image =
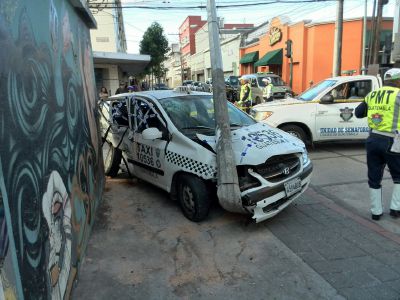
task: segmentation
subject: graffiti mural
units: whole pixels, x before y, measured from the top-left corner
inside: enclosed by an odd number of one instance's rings
[[[27,0],[0,0],[0,213],[0,299],[68,299],[85,251],[95,212],[101,199],[104,180],[101,151],[96,114],[95,88],[89,29],[92,25],[90,13],[85,6],[86,1],[50,0],[37,1]]]

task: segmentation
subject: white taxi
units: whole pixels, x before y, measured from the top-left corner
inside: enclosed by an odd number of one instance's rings
[[[106,174],[112,176],[117,174],[122,158],[131,174],[169,192],[173,198],[178,200],[185,216],[192,221],[201,221],[207,217],[212,200],[216,198],[217,168],[215,146],[215,124],[212,94],[185,90],[166,90],[133,93],[114,96],[102,103],[101,118],[104,146],[104,161]],[[251,215],[256,222],[270,218],[282,210],[303,193],[309,184],[312,171],[312,166],[303,143],[292,135],[258,122],[228,102],[228,109],[232,134],[232,140],[239,179],[241,195],[240,211]]]

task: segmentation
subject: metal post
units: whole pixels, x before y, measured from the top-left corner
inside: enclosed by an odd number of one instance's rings
[[[290,67],[289,82],[289,83],[291,90],[293,86],[292,82],[293,84],[293,59],[291,55],[290,60]]]
[[[333,76],[340,76],[341,74],[341,59],[342,45],[343,23],[343,1],[345,0],[338,0],[337,3],[337,17],[335,25],[335,35],[334,46],[333,67]]]
[[[365,75],[366,73],[366,41],[367,23],[367,0],[365,0],[364,16],[363,21],[363,34],[362,59],[362,74]]]
[[[213,90],[214,104],[214,109],[216,124],[216,146],[218,174],[217,193],[220,204],[225,209],[232,212],[243,212],[234,153],[232,147],[232,143],[230,127],[230,122],[228,112],[222,63],[222,59],[219,36],[218,24],[216,11],[215,0],[208,0],[207,4],[209,37],[210,45],[210,54],[212,69]]]
[[[376,32],[374,43],[375,44],[373,48],[374,49],[373,64],[377,64],[380,62],[378,61],[380,46],[380,30],[382,18],[383,4],[383,0],[378,0],[377,16],[375,32]]]
[[[393,26],[393,33],[392,37],[393,45],[391,53],[391,63],[398,63],[400,60],[400,29],[400,0],[397,0],[395,6],[395,12]]]
[[[376,28],[376,16],[375,18],[376,10],[376,0],[374,0],[372,10],[372,17],[371,22],[372,24],[370,32],[369,51],[369,56],[368,63],[369,65],[373,63],[374,51],[374,42],[376,34],[375,30]]]

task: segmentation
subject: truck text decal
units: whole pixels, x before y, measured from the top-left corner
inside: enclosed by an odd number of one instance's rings
[[[353,135],[357,135],[361,133],[368,133],[370,128],[366,127],[334,127],[332,128],[320,128],[320,136],[338,136]]]

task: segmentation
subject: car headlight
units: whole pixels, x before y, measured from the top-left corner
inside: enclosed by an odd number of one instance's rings
[[[302,160],[303,166],[307,165],[310,161],[306,148],[304,148],[304,151],[302,153]]]
[[[258,121],[264,120],[270,117],[273,113],[272,111],[265,111],[263,112],[257,111],[255,114],[254,118]]]

